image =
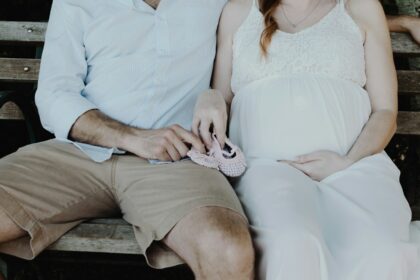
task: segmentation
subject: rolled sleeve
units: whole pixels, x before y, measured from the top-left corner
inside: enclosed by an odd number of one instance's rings
[[[54,0],[48,25],[44,49],[42,57],[38,87],[35,98],[43,127],[53,133],[58,138],[67,139],[70,129],[78,118],[87,111],[98,108],[94,104],[87,99],[83,94],[87,72],[87,64],[83,38],[84,26],[82,20],[78,19],[77,10],[66,11],[65,6],[66,1],[62,1]]]

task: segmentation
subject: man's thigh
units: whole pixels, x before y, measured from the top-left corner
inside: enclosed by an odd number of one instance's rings
[[[0,208],[26,235],[20,239],[5,243],[0,245],[0,252],[6,253],[29,259],[33,258],[42,250],[61,236],[70,229],[86,219],[101,216],[110,215],[118,210],[115,202],[115,198],[109,187],[111,179],[112,162],[99,164],[92,161],[73,145],[55,140],[44,142],[27,146],[10,155],[0,159]]]
[[[135,233],[141,249],[152,266],[160,268],[183,263],[177,256],[160,242],[171,230],[176,224],[189,214],[194,212],[203,207],[222,207],[244,216],[240,202],[228,181],[221,173],[216,170],[199,166],[189,161],[158,165],[153,165],[144,160],[131,156],[120,156],[115,167],[115,187],[117,195],[124,218],[129,222],[134,225]]]

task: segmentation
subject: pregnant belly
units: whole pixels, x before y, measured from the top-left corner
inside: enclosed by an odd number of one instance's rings
[[[367,93],[358,85],[351,82],[321,77],[305,76],[283,78],[274,77],[254,82],[240,90],[235,96],[232,105],[230,128],[230,138],[241,147],[248,158],[255,158],[292,159],[299,155],[319,150],[329,150],[337,152],[343,155],[347,153],[360,133],[370,114],[370,103]]]

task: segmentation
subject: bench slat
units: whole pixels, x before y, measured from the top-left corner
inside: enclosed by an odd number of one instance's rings
[[[408,135],[420,135],[420,112],[399,112],[398,121],[398,125],[397,134]],[[0,120],[22,120],[23,116],[21,112],[17,106],[9,102],[4,105],[0,110]]]
[[[393,50],[395,54],[399,55],[412,56],[420,56],[420,46],[415,42],[414,41],[409,34],[401,33],[391,33],[392,43]]]
[[[135,255],[142,254],[138,245],[131,225],[121,219],[98,219],[84,223],[73,229],[56,242],[50,246],[47,250],[54,251],[81,252],[108,253],[114,253]],[[413,207],[413,219],[416,220],[420,219],[420,207]]]
[[[419,94],[420,92],[420,71],[410,71],[400,70],[396,73],[398,73],[398,77],[399,91],[400,95],[404,95]]]
[[[101,224],[88,222],[80,225],[70,231],[55,243],[50,246],[47,250],[56,251],[81,252],[110,253],[131,254],[140,254],[141,252],[135,238],[132,226],[125,224],[124,225],[118,224]]]
[[[40,59],[29,59],[7,58],[0,58],[0,81],[25,82],[35,82],[38,80],[40,63]],[[413,71],[399,70],[398,72],[399,88],[399,92],[407,94],[416,94],[420,93],[420,71]]]
[[[406,135],[420,135],[420,112],[416,112],[400,111],[398,115],[398,125],[397,134]]]
[[[22,22],[4,21],[0,21],[0,42],[8,42],[6,43],[12,42],[25,43],[42,44],[45,39],[45,34],[47,26],[47,23],[41,22]]]
[[[11,102],[6,102],[0,109],[0,120],[22,120],[25,118],[24,117],[21,111],[15,104]]]
[[[43,22],[24,22],[4,21],[0,21],[0,42],[36,43],[35,44],[43,43],[45,39],[45,34],[47,27],[47,23]],[[409,34],[397,33],[391,33],[392,41],[393,48],[395,53],[403,55],[420,55],[420,48],[412,39]]]
[[[0,58],[0,81],[17,82],[35,82],[38,80],[40,64],[40,59],[30,59],[8,58]]]
[[[116,225],[128,225],[130,224],[123,219],[119,218],[105,218],[103,219],[97,219],[91,220],[87,223],[94,224],[99,224]]]

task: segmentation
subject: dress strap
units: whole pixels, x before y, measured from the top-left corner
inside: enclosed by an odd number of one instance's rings
[[[346,8],[346,0],[337,0],[338,3],[336,4],[339,5],[342,10],[345,10]]]
[[[255,6],[258,10],[259,8],[259,0],[253,0],[253,1],[254,8]]]

